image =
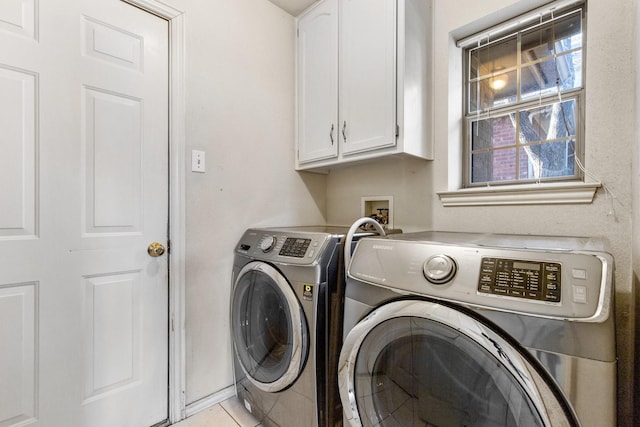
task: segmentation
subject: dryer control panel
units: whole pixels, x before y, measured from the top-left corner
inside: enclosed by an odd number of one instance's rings
[[[328,243],[332,239],[333,235],[329,233],[303,230],[285,229],[250,229],[245,232],[236,248],[236,253],[260,260],[297,265],[312,265],[317,263]]]
[[[543,262],[528,260],[523,260],[482,257],[477,292],[556,303],[561,303],[562,287],[561,279],[562,277],[561,264],[552,262]]]

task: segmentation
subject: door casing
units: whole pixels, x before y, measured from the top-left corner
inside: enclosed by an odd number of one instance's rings
[[[169,24],[169,231],[169,315],[169,422],[174,423],[186,418],[185,385],[185,356],[186,352],[185,335],[185,212],[185,188],[186,180],[184,163],[185,135],[184,44],[184,12],[166,3],[155,0],[120,0],[167,20]]]

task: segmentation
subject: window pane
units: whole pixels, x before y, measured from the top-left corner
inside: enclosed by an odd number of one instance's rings
[[[510,116],[501,116],[472,122],[472,133],[471,138],[473,151],[516,144],[516,135],[514,123]]]
[[[517,72],[515,70],[508,72],[494,74],[477,82],[470,83],[470,101],[469,112],[483,111],[504,106],[517,101]]]
[[[516,164],[516,148],[503,149],[487,152],[472,154],[472,183],[478,183],[498,181],[508,181],[517,179]]]
[[[533,64],[522,69],[521,96],[523,101],[540,96],[552,95],[560,90],[561,92],[572,89],[577,88],[581,86],[581,55],[568,54]]]
[[[532,145],[520,148],[520,166],[519,179],[533,179],[553,177],[570,177],[575,175],[575,139],[569,141],[565,141]]]
[[[561,103],[556,103],[542,107],[519,112],[520,139],[523,144],[569,137],[575,137],[575,133],[576,101],[572,99]]]
[[[581,19],[580,10],[568,16],[536,27],[530,30],[522,32],[521,41],[522,64],[533,61],[574,49],[578,49],[582,47],[582,36]]]
[[[487,76],[497,71],[503,70],[517,66],[517,42],[516,35],[504,40],[477,48],[471,49],[469,53],[470,57],[470,74],[469,78],[472,80]]]

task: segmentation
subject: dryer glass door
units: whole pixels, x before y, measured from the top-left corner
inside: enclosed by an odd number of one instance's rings
[[[341,373],[340,390],[346,415],[354,425],[374,426],[469,426],[492,427],[519,426],[523,427],[573,425],[571,418],[565,415],[563,407],[533,367],[505,340],[485,325],[453,308],[430,302],[405,300],[391,303],[379,308],[357,325],[347,336],[340,361]]]
[[[302,370],[308,350],[307,326],[302,309],[289,284],[279,272],[268,264],[257,262],[252,262],[243,268],[238,275],[233,292],[231,314],[232,332],[236,354],[248,379],[262,390],[272,392],[280,391],[293,383]]]

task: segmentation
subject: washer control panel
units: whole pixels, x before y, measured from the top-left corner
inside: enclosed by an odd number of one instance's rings
[[[245,232],[236,248],[236,252],[256,259],[298,265],[310,265],[317,262],[328,242],[332,238],[332,234],[328,233],[307,231],[298,231],[287,229],[277,229],[250,229]]]
[[[359,240],[348,269],[347,283],[360,282],[397,291],[398,295],[418,295],[495,310],[524,313],[536,316],[596,322],[608,318],[613,287],[614,264],[612,255],[599,249],[603,243],[594,238],[564,238],[560,237],[495,235],[436,232],[422,232],[385,237],[368,237]]]
[[[543,262],[528,260],[522,260],[482,257],[479,278],[477,288],[478,292],[554,303],[560,303],[562,294],[562,277],[561,264],[552,262]]]
[[[300,258],[304,257],[310,245],[312,240],[307,238],[292,238],[288,237],[285,241],[279,253],[280,256],[286,256]]]

